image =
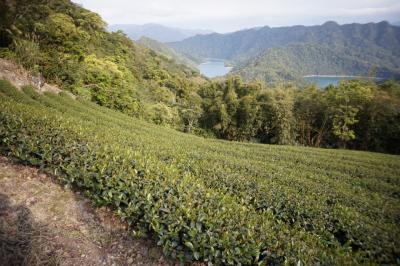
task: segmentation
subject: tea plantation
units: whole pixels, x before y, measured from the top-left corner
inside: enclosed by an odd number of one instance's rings
[[[4,81],[0,81],[0,153],[20,163],[36,166],[55,176],[62,182],[83,190],[95,204],[112,206],[120,217],[132,225],[132,230],[139,235],[145,234],[153,238],[166,254],[184,261],[205,261],[217,265],[225,264],[238,265],[305,265],[400,264],[400,156],[364,152],[230,142],[197,137],[147,123],[79,99],[73,99],[65,94],[38,94],[29,86],[19,91]]]

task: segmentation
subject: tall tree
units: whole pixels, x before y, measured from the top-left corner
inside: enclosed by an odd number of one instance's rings
[[[332,131],[339,141],[339,147],[346,148],[347,143],[357,137],[354,130],[354,126],[359,122],[358,115],[359,113],[372,98],[373,94],[372,84],[368,82],[356,81],[350,81],[346,82],[342,82],[336,87],[332,87],[327,90],[330,106],[329,110],[332,120]]]
[[[294,92],[293,88],[278,87],[264,92],[259,98],[261,108],[260,111],[261,119],[261,126],[258,135],[262,142],[277,144],[293,144],[295,141],[295,133],[294,104]]]
[[[295,97],[295,103],[294,110],[296,121],[296,129],[298,142],[303,145],[310,146],[319,147],[324,139],[324,137],[329,129],[329,116],[326,111],[328,107],[324,90],[318,89],[315,85],[297,91]]]

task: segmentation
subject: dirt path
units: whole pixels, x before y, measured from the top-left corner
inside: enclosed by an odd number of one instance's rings
[[[88,200],[78,193],[63,188],[48,176],[41,173],[35,168],[11,164],[6,158],[0,156],[0,264],[5,265],[172,265],[177,264],[165,258],[159,248],[154,247],[151,241],[135,238],[129,235],[126,225],[122,224],[117,217],[113,216],[110,210],[93,208]]]

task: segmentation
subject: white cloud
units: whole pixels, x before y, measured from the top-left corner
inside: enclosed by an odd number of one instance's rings
[[[252,26],[263,25],[277,26],[299,24],[320,24],[327,20],[335,20],[340,23],[377,21],[384,20],[393,20],[400,16],[400,0],[394,0],[277,0],[159,0],[73,0],[85,7],[98,13],[110,24],[125,23],[139,24],[150,23],[156,23],[187,28],[209,28],[219,31],[230,31]]]

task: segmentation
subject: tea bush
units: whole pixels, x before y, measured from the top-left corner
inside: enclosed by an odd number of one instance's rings
[[[239,143],[205,139],[156,126],[80,99],[75,100],[64,94],[57,95],[48,93],[40,95],[28,87],[19,92],[6,82],[0,80],[0,153],[20,162],[39,167],[57,177],[60,181],[81,188],[95,204],[112,206],[121,218],[128,222],[138,235],[147,234],[153,237],[166,254],[184,261],[199,260],[219,265],[286,264],[393,264],[398,263],[400,231],[398,225],[400,218],[400,157],[375,153]]]

